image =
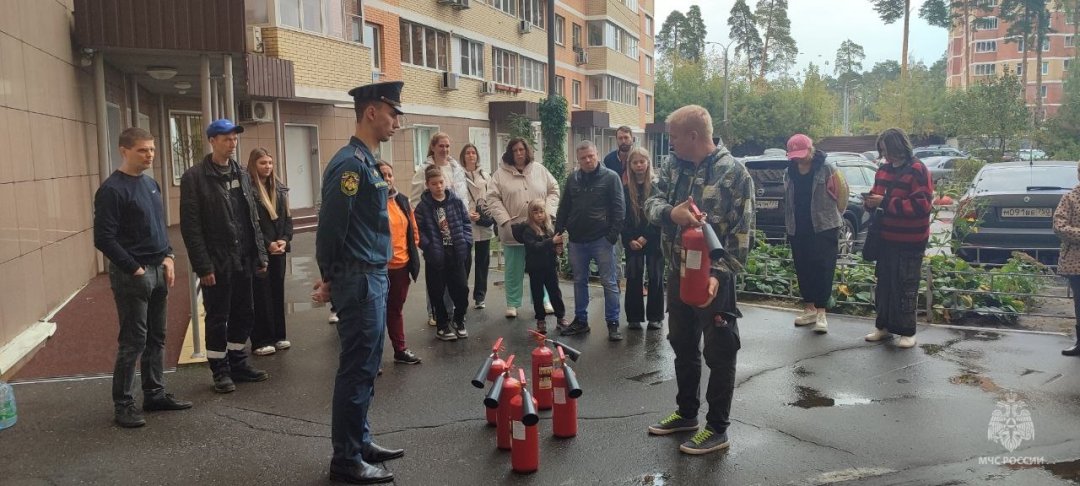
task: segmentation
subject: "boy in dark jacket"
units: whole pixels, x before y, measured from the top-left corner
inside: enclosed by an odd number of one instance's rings
[[[445,302],[441,299],[432,299],[437,326],[436,338],[449,341],[467,337],[464,320],[468,303],[468,289],[466,271],[472,244],[471,222],[464,202],[444,186],[445,182],[441,169],[430,165],[425,171],[426,188],[415,210],[415,218],[420,231],[420,246],[425,258],[425,276],[428,295],[441,296],[448,290],[455,308],[452,327]]]

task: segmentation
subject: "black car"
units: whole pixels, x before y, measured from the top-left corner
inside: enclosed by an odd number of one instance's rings
[[[783,241],[786,237],[784,210],[784,183],[790,162],[785,158],[772,156],[761,156],[742,159],[754,181],[756,193],[756,227],[765,233],[766,238],[774,242]],[[866,160],[860,156],[836,154],[829,154],[825,162],[834,166],[843,174],[850,188],[848,207],[843,215],[844,223],[840,231],[840,254],[849,254],[865,240],[865,233],[870,214],[863,208],[862,193],[868,192],[872,186],[877,167],[874,163]]]
[[[1061,241],[1052,228],[1053,212],[1061,200],[1077,183],[1077,163],[1072,161],[1036,161],[1032,162],[1012,162],[989,164],[980,169],[968,190],[960,200],[953,226],[953,240],[960,244],[956,254],[967,261],[998,262],[1007,259],[1012,251],[1025,251],[1046,264],[1056,264]]]

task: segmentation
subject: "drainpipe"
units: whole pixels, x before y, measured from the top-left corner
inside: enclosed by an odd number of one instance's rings
[[[139,95],[138,91],[139,87],[136,76],[134,74],[129,75],[130,81],[129,85],[131,90],[130,93],[130,101],[131,105],[130,110],[130,126],[149,129],[149,127],[141,127],[139,119]]]
[[[211,79],[211,104],[212,120],[214,120],[222,118],[220,103],[220,97],[219,84],[216,79]]]
[[[110,144],[108,130],[105,72],[103,53],[99,51],[95,53],[93,60],[95,101],[95,119],[97,127],[97,144],[99,164],[99,178],[102,183],[111,175]]]
[[[224,99],[225,107],[224,114],[226,118],[236,122],[234,97],[233,74],[233,59],[231,54],[225,54],[223,58],[224,80]]]
[[[159,131],[159,135],[161,155],[160,160],[162,188],[161,195],[162,195],[164,212],[167,226],[170,224],[169,216],[171,207],[170,197],[172,185],[172,155],[171,138],[169,118],[166,108],[165,95],[161,93],[158,97]]]
[[[211,96],[210,61],[208,55],[204,54],[200,58],[201,63],[200,70],[200,87],[202,112],[203,130],[213,120]],[[208,139],[200,133],[200,137],[203,141],[204,150],[203,154],[210,153],[210,148]]]

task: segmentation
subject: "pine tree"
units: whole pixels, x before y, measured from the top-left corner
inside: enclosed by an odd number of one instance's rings
[[[862,46],[849,39],[843,41],[836,54],[834,69],[834,73],[842,81],[855,75],[863,69],[862,60],[865,59],[865,54]]]
[[[669,60],[673,60],[681,56],[682,52],[678,49],[682,41],[682,37],[686,35],[684,31],[686,24],[686,17],[680,12],[676,10],[670,13],[663,23],[655,39],[655,45],[658,52],[664,57]]]
[[[748,76],[752,77],[761,59],[761,54],[763,47],[762,40],[757,28],[755,17],[745,0],[737,0],[732,8],[728,19],[729,31],[729,37],[734,43],[734,53],[736,57],[743,56],[748,68]]]
[[[767,73],[784,71],[795,62],[798,51],[795,41],[791,35],[791,23],[787,14],[788,8],[788,0],[758,0],[755,15],[763,39],[761,51],[761,62],[759,70],[759,78],[764,78]]]
[[[698,62],[703,58],[705,51],[705,41],[707,32],[705,24],[702,17],[700,7],[696,5],[691,5],[686,13],[683,28],[683,35],[679,42],[680,44],[679,49],[682,54],[683,58],[694,62]]]

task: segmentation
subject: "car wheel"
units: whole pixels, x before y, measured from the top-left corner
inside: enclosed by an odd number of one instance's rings
[[[849,218],[845,217],[842,218],[843,222],[838,232],[838,252],[840,256],[848,255],[853,252],[856,237],[855,230],[855,226]]]

